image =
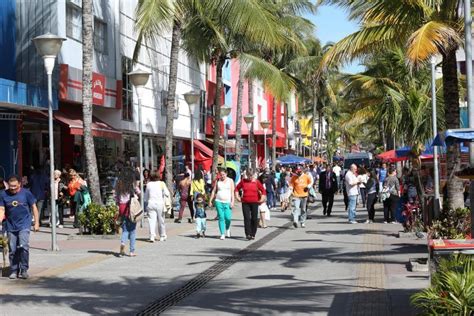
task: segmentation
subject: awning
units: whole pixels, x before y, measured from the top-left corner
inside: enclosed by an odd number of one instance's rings
[[[204,144],[198,140],[194,140],[194,145],[195,149],[197,149],[209,157],[212,157],[213,155],[213,150],[208,147]]]
[[[54,118],[61,122],[69,127],[71,135],[83,135],[83,124],[82,113],[81,108],[72,108],[74,107],[64,108],[64,107],[59,110],[54,112]],[[121,139],[121,132],[116,130],[112,127],[98,118],[92,115],[92,135],[95,137],[100,137],[114,139]]]
[[[438,146],[451,145],[457,143],[468,142],[472,142],[474,139],[474,129],[465,128],[467,129],[451,129],[444,132],[439,133],[435,138],[433,142],[433,146]]]
[[[194,151],[195,156],[195,160],[200,160],[200,161],[208,159],[212,161],[213,154],[213,150],[208,147],[200,141],[198,140],[194,140],[194,145],[195,153]],[[225,161],[223,157],[219,155],[218,158],[218,162],[223,161]],[[195,150],[197,149],[198,151]]]

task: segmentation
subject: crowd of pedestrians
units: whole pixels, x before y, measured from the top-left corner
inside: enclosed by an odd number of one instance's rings
[[[207,211],[215,206],[220,240],[230,238],[235,201],[242,203],[245,236],[249,241],[256,238],[258,228],[266,228],[272,211],[276,211],[278,202],[281,213],[290,210],[289,216],[295,228],[305,228],[308,217],[308,205],[316,200],[316,191],[321,194],[322,216],[331,216],[335,195],[343,192],[349,223],[355,224],[358,204],[367,210],[367,223],[375,222],[375,203],[383,202],[384,223],[396,223],[396,213],[404,187],[413,186],[407,173],[400,181],[394,168],[383,164],[378,168],[367,169],[363,166],[352,165],[345,172],[339,164],[334,164],[278,166],[273,171],[268,168],[261,170],[246,169],[236,184],[225,169],[219,170],[215,181],[210,180],[209,172],[198,170],[192,171],[188,168],[174,180],[174,188],[168,188],[159,172],[143,170],[144,192],[140,192],[139,171],[128,166],[120,169],[113,183],[113,191],[118,210],[115,223],[121,230],[120,255],[125,255],[128,243],[130,257],[136,256],[136,236],[137,222],[131,218],[140,204],[138,200],[143,199],[145,215],[148,223],[150,242],[167,241],[166,222],[167,213],[172,217],[177,210],[176,224],[182,223],[187,206],[189,211],[188,223],[194,223],[197,238],[207,237]],[[54,193],[50,194],[48,177],[42,168],[35,168],[29,177],[21,178],[14,176],[0,183],[0,222],[5,219],[3,227],[8,234],[11,266],[11,278],[28,278],[29,235],[32,223],[35,231],[42,225],[64,226],[64,208],[70,208],[69,216],[74,219],[74,226],[78,227],[77,215],[89,206],[90,198],[86,182],[75,169],[56,170],[54,174]],[[52,224],[50,214],[48,224],[44,223],[50,198],[54,199],[57,222]]]

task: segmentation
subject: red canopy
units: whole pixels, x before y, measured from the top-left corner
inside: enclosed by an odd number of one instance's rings
[[[397,157],[396,152],[395,150],[389,150],[378,155],[376,156],[380,159],[390,162],[395,162],[407,160],[407,157]]]

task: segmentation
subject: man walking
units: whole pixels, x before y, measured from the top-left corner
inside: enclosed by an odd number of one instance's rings
[[[18,277],[24,279],[28,279],[29,257],[29,241],[31,222],[31,211],[32,209],[35,222],[34,227],[35,232],[39,230],[39,216],[35,201],[33,194],[29,191],[20,187],[21,179],[17,176],[11,176],[8,180],[9,189],[0,192],[0,223],[4,220],[6,215],[6,219],[4,226],[8,236],[9,243],[10,279],[15,279]]]
[[[303,229],[305,226],[305,222],[307,217],[306,208],[308,198],[309,190],[312,185],[311,179],[307,174],[303,173],[301,166],[297,166],[296,173],[291,179],[289,185],[292,190],[293,194],[293,220],[293,225],[296,229],[298,226],[298,221]]]
[[[334,196],[338,189],[337,178],[336,174],[333,171],[331,166],[327,166],[325,171],[320,174],[319,183],[319,192],[322,196],[323,215],[331,216],[331,213],[334,200]]]
[[[360,183],[356,175],[357,167],[355,164],[352,164],[349,171],[345,174],[345,186],[348,197],[348,215],[349,223],[353,224],[357,224],[356,217],[356,212],[357,198],[359,193],[358,186]]]
[[[383,163],[381,167],[377,170],[377,174],[379,183],[379,192],[382,192],[383,186],[383,184],[387,176],[387,167],[386,163]],[[379,202],[382,202],[381,197],[381,195],[379,195]]]

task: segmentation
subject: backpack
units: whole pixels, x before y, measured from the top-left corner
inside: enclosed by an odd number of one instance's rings
[[[141,208],[141,204],[136,194],[132,195],[129,202],[129,219],[132,223],[136,223],[142,219],[144,215],[143,209]]]

